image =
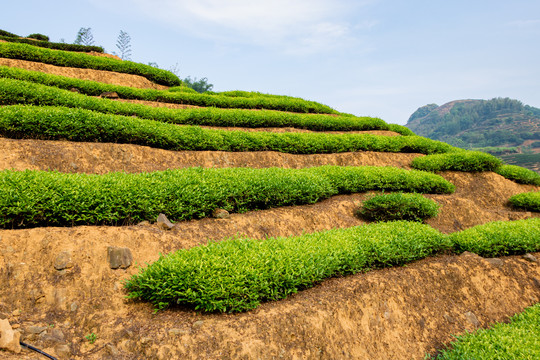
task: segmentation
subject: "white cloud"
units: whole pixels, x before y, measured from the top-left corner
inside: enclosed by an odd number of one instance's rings
[[[173,0],[125,0],[114,2],[103,0],[92,0],[96,4],[109,8],[114,5],[119,8],[135,10],[141,14],[168,23],[177,28],[199,37],[227,43],[237,43],[268,47],[291,53],[314,53],[342,46],[354,40],[356,31],[374,26],[374,21],[359,21],[360,25],[351,24],[344,19],[360,7],[372,1],[330,0]]]

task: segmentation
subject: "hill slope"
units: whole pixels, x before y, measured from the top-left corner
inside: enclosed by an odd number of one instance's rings
[[[423,358],[426,352],[433,353],[456,334],[501,321],[540,301],[540,266],[517,255],[525,252],[515,246],[495,254],[501,259],[489,259],[452,249],[445,236],[492,221],[537,220],[540,214],[508,206],[509,196],[540,189],[537,185],[521,184],[495,173],[502,166],[487,155],[461,151],[439,142],[416,136],[405,128],[376,119],[342,114],[324,105],[297,98],[237,91],[203,95],[153,82],[155,78],[175,79],[157,70],[137,65],[138,74],[116,58],[105,62],[75,53],[35,50],[29,45],[4,47],[0,41],[0,98],[0,218],[17,214],[17,218],[0,229],[0,320],[7,319],[24,341],[62,359],[356,359]],[[384,239],[372,236],[364,253],[371,265],[352,275],[336,272],[289,291],[286,299],[263,302],[258,308],[238,314],[203,312],[177,298],[176,305],[155,313],[152,303],[126,299],[125,282],[139,272],[139,265],[154,263],[172,251],[204,251],[206,244],[226,244],[231,237],[250,237],[250,244],[266,244],[269,237],[285,237],[290,246],[301,245],[308,238],[323,238],[329,231],[368,230],[374,227],[354,214],[365,199],[380,191],[414,190],[442,205],[438,216],[413,228],[428,228],[447,250],[401,267],[409,259],[388,261],[388,253],[398,259],[405,254],[391,246],[408,246],[416,260],[423,233],[415,231],[410,244],[401,238],[387,246]],[[306,272],[303,265],[287,275],[275,273],[283,264],[295,263],[278,257],[281,247],[257,256],[265,264],[247,278],[221,282],[216,288],[190,289],[191,294],[205,296],[245,280],[246,287],[258,284],[259,273],[271,273],[261,287],[270,288],[270,282],[284,278],[282,290]],[[156,222],[154,215],[141,222],[132,220],[138,202],[144,211],[164,212],[175,224],[171,227]],[[412,171],[418,158],[444,165],[446,172]],[[316,271],[325,270],[315,258],[329,246],[295,254],[314,263]],[[24,349],[19,355],[0,350],[1,359],[36,359],[36,355]],[[215,262],[232,271],[245,265],[218,254]],[[195,278],[202,270],[170,277],[176,283]],[[456,172],[455,158],[477,170]],[[448,185],[448,191],[429,190],[437,182]],[[101,91],[117,92],[119,99],[105,99]],[[323,258],[329,262],[340,260],[338,251]],[[194,216],[184,217],[188,207],[195,210]],[[166,207],[174,203],[181,204],[173,211]],[[532,244],[538,258],[540,244]],[[58,216],[53,223],[48,219],[53,212]],[[349,255],[345,260],[363,260]],[[185,212],[175,210],[187,204]],[[225,207],[232,213],[222,215]]]

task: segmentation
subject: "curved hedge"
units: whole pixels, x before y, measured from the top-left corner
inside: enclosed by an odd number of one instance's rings
[[[415,158],[412,163],[411,166],[416,169],[426,171],[459,171],[468,172],[493,171],[502,165],[502,161],[494,156],[489,154],[477,151],[454,151],[443,154],[438,154]]]
[[[458,254],[467,251],[472,252],[484,257],[493,257],[520,254],[540,251],[540,218],[529,218],[529,219],[514,221],[498,221],[476,226],[472,228],[455,233],[449,235],[449,239],[453,244],[454,249]]]
[[[116,92],[122,99],[134,99],[210,107],[229,108],[264,109],[287,111],[305,113],[337,114],[337,112],[329,107],[315,102],[286,96],[277,96],[273,97],[267,96],[243,98],[237,98],[221,95],[200,94],[194,90],[184,86],[173,88],[177,91],[166,90],[140,89],[131,87],[107,84],[94,81],[84,80],[62,76],[4,66],[0,66],[0,77],[33,82],[48,86],[52,86],[67,90],[75,88],[85,95],[98,96],[104,92]]]
[[[158,308],[179,304],[193,307],[198,310],[207,311],[235,312],[253,309],[264,301],[281,299],[300,290],[310,287],[329,277],[346,275],[381,267],[400,265],[443,251],[453,250],[460,252],[465,250],[476,251],[481,255],[494,256],[540,250],[540,218],[519,221],[489,223],[447,236],[427,225],[414,222],[396,221],[322,232],[286,238],[272,238],[264,240],[242,239],[227,240],[189,249],[183,249],[161,257],[124,283],[130,298],[150,301]]]
[[[496,169],[495,170],[496,173],[506,178],[514,181],[518,183],[526,184],[530,184],[540,186],[540,175],[532,170],[515,165],[503,165]]]
[[[62,43],[58,43],[46,41],[36,41],[29,39],[17,37],[7,36],[0,36],[0,40],[16,43],[22,43],[34,46],[52,49],[69,51],[82,52],[93,52],[104,53],[104,49],[99,46],[89,46],[73,44]]]
[[[163,256],[124,283],[130,298],[149,301],[159,308],[177,304],[190,306],[203,311],[238,312],[255,308],[263,301],[282,299],[303,289],[308,288],[329,277],[356,273],[374,268],[401,265],[427,256],[448,247],[443,234],[428,226],[417,223],[391,222],[322,232],[286,238],[272,238],[261,241],[250,239],[233,239],[220,242],[212,242],[207,245],[179,251]]]
[[[424,192],[451,192],[455,189],[452,184],[435,174],[392,168],[362,167],[340,167],[326,166],[321,168],[293,169],[272,168],[266,169],[234,168],[214,169],[191,168],[149,173],[128,174],[124,173],[111,173],[103,175],[73,174],[39,171],[14,171],[8,170],[0,172],[0,227],[8,228],[17,227],[89,225],[117,225],[137,223],[144,220],[154,221],[160,212],[176,221],[208,217],[217,207],[233,212],[242,212],[273,207],[313,203],[336,194],[374,190],[402,190]]]
[[[66,67],[87,68],[91,69],[112,71],[143,76],[156,83],[169,86],[176,86],[181,84],[180,79],[173,73],[150,66],[129,61],[125,61],[104,57],[93,56],[83,53],[78,53],[60,50],[54,50],[32,46],[27,44],[11,43],[0,43],[0,57],[32,61]]]
[[[509,201],[511,205],[517,208],[526,210],[531,211],[540,212],[540,191],[535,192],[530,192],[518,194],[510,197]]]
[[[195,126],[181,126],[150,120],[121,116],[104,114],[86,110],[57,107],[14,106],[0,107],[0,134],[12,138],[27,138],[49,140],[58,140],[127,143],[148,146],[170,150],[259,151],[275,151],[299,154],[334,153],[358,151],[402,152],[430,153],[448,151],[448,145],[425,138],[414,136],[392,137],[368,134],[285,133],[265,132],[254,132],[206,129]]]
[[[292,127],[320,131],[352,131],[375,130],[388,130],[389,126],[383,120],[376,118],[360,118],[349,116],[334,116],[322,114],[309,114],[289,113],[267,110],[259,110],[204,108],[179,109],[158,108],[145,105],[125,103],[107,99],[95,98],[65,90],[25,81],[4,78],[0,78],[0,105],[6,105],[19,104],[61,106],[91,110],[113,114],[130,116],[135,115],[142,118],[179,124],[218,126],[247,127]],[[450,145],[439,142],[443,146],[451,149]]]

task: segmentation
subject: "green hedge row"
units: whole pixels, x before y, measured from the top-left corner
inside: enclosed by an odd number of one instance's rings
[[[465,359],[484,360],[503,359],[507,360],[520,359],[540,359],[540,304],[537,304],[514,316],[510,319],[510,323],[498,323],[487,329],[481,329],[471,333],[466,332],[464,335],[456,336],[456,339],[445,349],[441,350],[439,354],[435,356],[429,356],[425,359],[444,360],[461,360]]]
[[[510,197],[509,201],[511,205],[517,208],[526,210],[531,211],[540,212],[540,191],[535,192],[530,192],[518,194]]]
[[[0,29],[0,36],[10,37],[11,38],[15,37],[16,38],[20,36],[17,35],[4,30]]]
[[[388,130],[388,125],[383,120],[376,118],[361,118],[346,116],[333,116],[321,114],[308,114],[290,113],[267,110],[258,110],[206,108],[177,109],[159,108],[143,105],[119,102],[114,100],[96,98],[53,87],[25,81],[4,78],[0,78],[0,105],[24,104],[44,106],[61,106],[85,109],[106,113],[130,116],[135,115],[142,118],[178,124],[242,127],[291,127],[307,129],[317,131]],[[452,147],[439,141],[439,147],[451,148]]]
[[[234,239],[218,242],[212,242],[207,245],[178,251],[161,257],[155,262],[142,269],[125,283],[130,298],[151,301],[158,309],[177,304],[191,306],[203,311],[237,312],[253,309],[264,301],[281,299],[300,290],[310,287],[329,277],[345,275],[380,267],[399,265],[442,251],[450,250],[454,246],[462,246],[457,250],[461,252],[464,243],[469,242],[475,246],[464,246],[470,249],[497,256],[506,254],[540,250],[540,218],[512,222],[487,224],[447,236],[425,224],[401,221],[379,223],[345,229],[339,229],[287,238],[273,238],[264,240]],[[515,236],[515,232],[525,237]],[[486,234],[495,236],[495,240]]]
[[[239,168],[211,169],[191,168],[139,174],[112,173],[101,175],[77,174],[37,171],[0,171],[0,227],[11,228],[42,226],[59,226],[103,224],[115,225],[136,223],[145,220],[153,220],[162,212],[175,221],[208,217],[217,207],[233,212],[242,212],[273,207],[313,203],[336,194],[374,190],[450,193],[455,189],[452,184],[435,174],[384,167],[341,167],[326,166],[304,169],[287,169],[277,168],[261,169]]]
[[[143,76],[156,83],[169,86],[177,86],[181,84],[180,80],[177,76],[170,72],[150,66],[129,61],[125,61],[104,57],[96,56],[68,51],[47,49],[26,44],[12,43],[0,43],[0,57],[7,58],[40,62],[60,66],[112,71]]]
[[[503,165],[495,170],[496,173],[506,178],[514,181],[518,183],[526,184],[530,184],[540,186],[540,175],[532,170],[515,165]]]
[[[489,154],[477,151],[454,151],[446,154],[438,154],[422,157],[415,158],[412,163],[411,166],[416,169],[426,171],[460,171],[467,172],[490,171],[494,171],[502,165],[502,161],[494,156]]]
[[[58,43],[46,41],[35,41],[30,39],[1,35],[0,33],[0,40],[16,43],[22,43],[45,48],[60,50],[79,52],[93,52],[104,53],[104,49],[99,46],[89,46],[73,44],[62,43]]]
[[[287,238],[271,238],[263,241],[250,239],[233,239],[175,252],[162,257],[133,276],[124,284],[131,298],[149,301],[159,308],[177,304],[190,306],[203,311],[238,312],[256,308],[261,302],[281,299],[300,290],[311,287],[326,278],[356,273],[374,268],[401,265],[427,256],[448,247],[445,237],[435,229],[423,224],[403,222],[390,222],[343,229],[339,229]]]
[[[112,115],[74,108],[12,105],[0,107],[0,134],[5,137],[50,140],[127,143],[171,150],[258,151],[275,151],[298,154],[335,153],[361,151],[430,153],[448,151],[449,145],[418,136],[399,136],[393,137],[365,134],[290,133],[233,131],[201,128],[197,126],[180,126],[156,121],[123,116]]]
[[[530,219],[514,221],[499,221],[477,226],[466,230],[448,235],[451,242],[452,241],[454,250],[458,253],[466,251],[472,252],[484,257],[494,257],[540,251],[540,218],[530,218]]]
[[[134,99],[210,107],[229,108],[264,109],[306,113],[337,114],[337,112],[329,107],[315,102],[286,96],[266,97],[233,98],[229,96],[201,94],[185,86],[176,87],[182,91],[155,90],[151,89],[140,89],[131,87],[106,84],[98,82],[48,74],[42,72],[27,70],[4,66],[0,66],[0,77],[28,81],[68,90],[75,88],[85,95],[99,96],[102,92],[116,92],[122,99]]]
[[[433,200],[424,197],[420,194],[414,193],[398,193],[381,194],[372,196],[364,201],[361,208],[357,210],[357,215],[365,219],[372,221],[390,221],[401,220],[422,222],[430,218],[437,216],[440,206]]]

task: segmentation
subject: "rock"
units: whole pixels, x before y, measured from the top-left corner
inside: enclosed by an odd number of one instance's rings
[[[189,331],[187,330],[176,328],[172,328],[168,330],[169,335],[184,335],[189,333]]]
[[[62,270],[73,267],[73,264],[71,256],[71,251],[61,251],[57,256],[54,262],[54,268],[57,270]]]
[[[12,312],[12,316],[17,317],[21,315],[21,310],[19,309],[17,309]]]
[[[56,355],[61,359],[69,359],[71,355],[71,350],[69,346],[64,344],[60,345],[57,345],[55,348]]]
[[[527,254],[523,255],[523,258],[528,261],[537,263],[538,261],[538,259],[533,255],[529,253],[525,253]]]
[[[223,219],[229,218],[230,216],[229,212],[227,210],[221,209],[217,208],[219,209],[215,209],[212,214],[214,218]]]
[[[80,90],[74,87],[70,88],[70,90],[71,92],[80,93]]]
[[[146,226],[150,225],[150,222],[145,220],[145,221],[140,222],[136,225],[141,226]]]
[[[8,320],[0,320],[0,349],[3,349],[17,353],[21,353],[21,346],[19,345],[21,333],[13,330]]]
[[[104,92],[99,96],[102,98],[115,99],[119,99],[119,95],[115,92]]]
[[[72,302],[70,305],[70,311],[73,312],[77,311],[78,307],[78,303],[76,302]]]
[[[174,226],[163,213],[160,213],[157,219],[157,226],[165,230],[169,230],[173,228]]]
[[[197,320],[194,324],[193,322],[192,328],[195,329],[200,328],[204,323],[204,321],[200,320],[198,322]]]
[[[114,357],[117,357],[120,353],[118,349],[113,345],[109,343],[105,347],[108,353]]]
[[[483,259],[492,265],[498,267],[503,265],[504,263],[504,261],[502,259],[498,258],[485,258],[487,259]]]
[[[46,326],[28,326],[25,330],[27,333],[32,334],[39,334],[48,329],[48,327]]]
[[[476,327],[478,327],[480,326],[480,322],[478,320],[476,316],[473,312],[469,311],[468,312],[464,314],[467,319],[470,322]]]
[[[111,269],[116,269],[120,268],[125,269],[131,266],[133,259],[132,254],[129,248],[124,248],[109,246],[107,249],[107,258],[109,265]]]

